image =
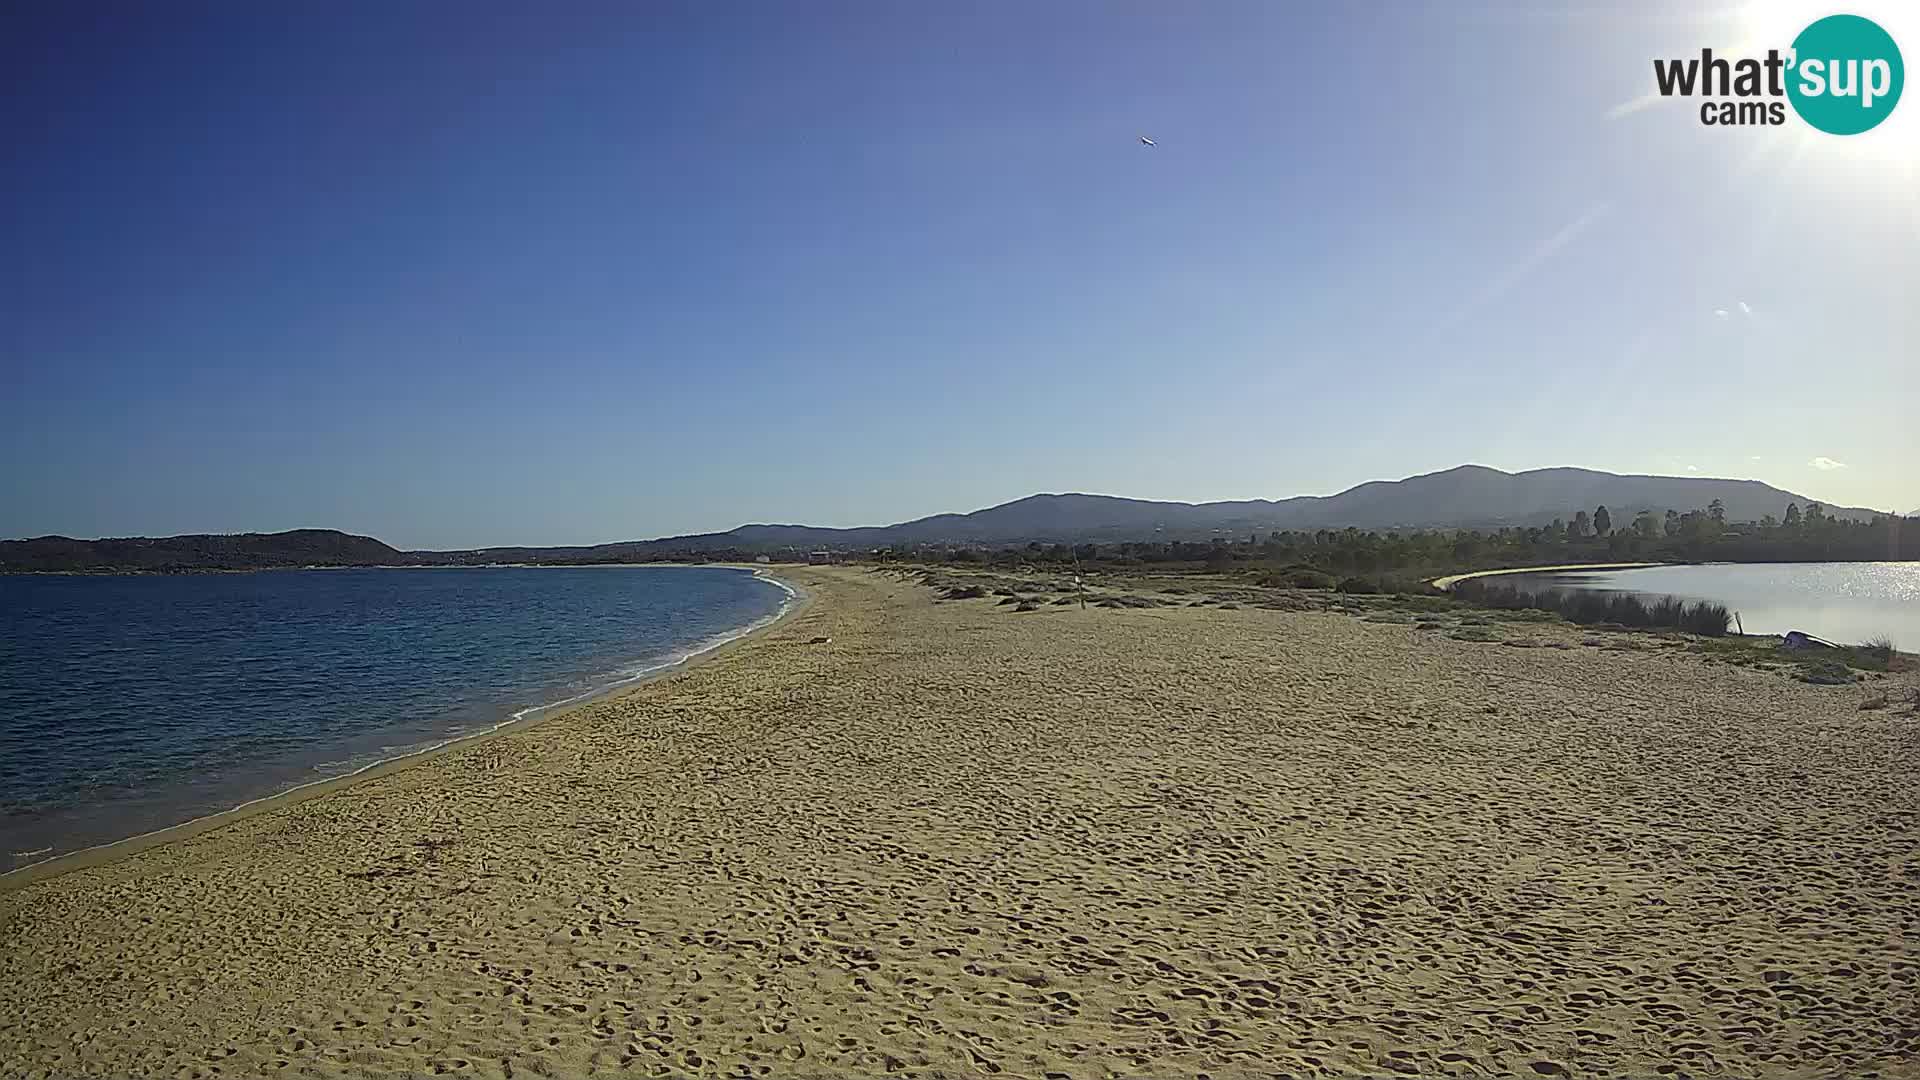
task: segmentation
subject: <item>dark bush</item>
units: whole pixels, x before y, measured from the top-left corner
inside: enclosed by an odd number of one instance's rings
[[[1650,601],[1629,594],[1541,589],[1490,584],[1477,579],[1457,583],[1452,591],[1456,598],[1483,607],[1501,610],[1537,609],[1556,612],[1573,622],[1585,625],[1615,624],[1627,628],[1668,627],[1706,636],[1725,636],[1731,627],[1732,614],[1722,605],[1705,602],[1690,603],[1675,597],[1659,597]]]
[[[1433,592],[1429,587],[1424,592],[1401,595],[1395,601],[1396,606],[1404,610],[1419,612],[1445,612],[1458,607],[1457,603],[1449,596]]]
[[[1704,636],[1717,637],[1726,635],[1732,623],[1732,613],[1723,605],[1699,602],[1686,609],[1681,618],[1681,629]]]
[[[1802,681],[1819,685],[1843,685],[1855,681],[1855,677],[1843,661],[1822,658],[1802,665],[1802,670],[1797,677]]]
[[[1494,617],[1503,621],[1544,623],[1561,621],[1561,616],[1554,612],[1533,608],[1522,609],[1501,609]]]
[[[1337,591],[1346,594],[1374,594],[1380,591],[1374,582],[1362,577],[1350,576],[1340,581],[1336,587]]]
[[[1291,568],[1263,575],[1258,582],[1260,586],[1272,588],[1313,589],[1329,589],[1334,587],[1335,579],[1330,575],[1312,568]]]

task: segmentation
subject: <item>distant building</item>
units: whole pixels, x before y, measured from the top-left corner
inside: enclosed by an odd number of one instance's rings
[[[828,564],[832,562],[832,553],[826,550],[822,549],[813,551],[808,554],[808,564]]]
[[[763,554],[755,557],[755,562],[759,564],[770,564],[771,561],[769,556]]]

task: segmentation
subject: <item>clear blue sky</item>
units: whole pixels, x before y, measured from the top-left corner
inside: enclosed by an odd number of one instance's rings
[[[590,542],[726,528],[747,521],[877,524],[1060,489],[1191,500],[1318,493],[1463,463],[1755,477],[1838,504],[1920,508],[1920,90],[1875,131],[1849,140],[1786,128],[1706,129],[1688,104],[1642,107],[1655,58],[1741,43],[1772,13],[1580,5],[1022,4],[487,5],[40,5],[0,14],[0,535],[115,535],[336,526],[408,547]],[[1909,5],[1859,5],[1889,29],[1920,67],[1920,24]],[[1788,12],[1771,44],[1784,48],[1809,15]]]

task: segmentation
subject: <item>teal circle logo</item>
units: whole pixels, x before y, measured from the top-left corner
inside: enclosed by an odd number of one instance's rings
[[[1792,74],[1786,91],[1793,108],[1810,126],[1833,135],[1852,135],[1867,131],[1884,120],[1898,102],[1905,81],[1901,54],[1890,35],[1873,21],[1857,15],[1844,14],[1825,17],[1807,26],[1793,41]]]

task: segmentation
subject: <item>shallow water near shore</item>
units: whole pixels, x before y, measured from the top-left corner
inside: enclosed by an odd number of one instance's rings
[[[1745,631],[1751,634],[1782,634],[1792,629],[1848,644],[1888,635],[1902,650],[1920,649],[1920,562],[1833,562],[1829,563],[1733,563],[1513,574],[1491,579],[1494,584],[1667,596],[1719,603],[1738,613]]]
[[[0,871],[175,824],[475,734],[671,666],[777,615],[792,594],[782,585],[744,570],[676,567],[345,569],[185,576],[0,576]]]

